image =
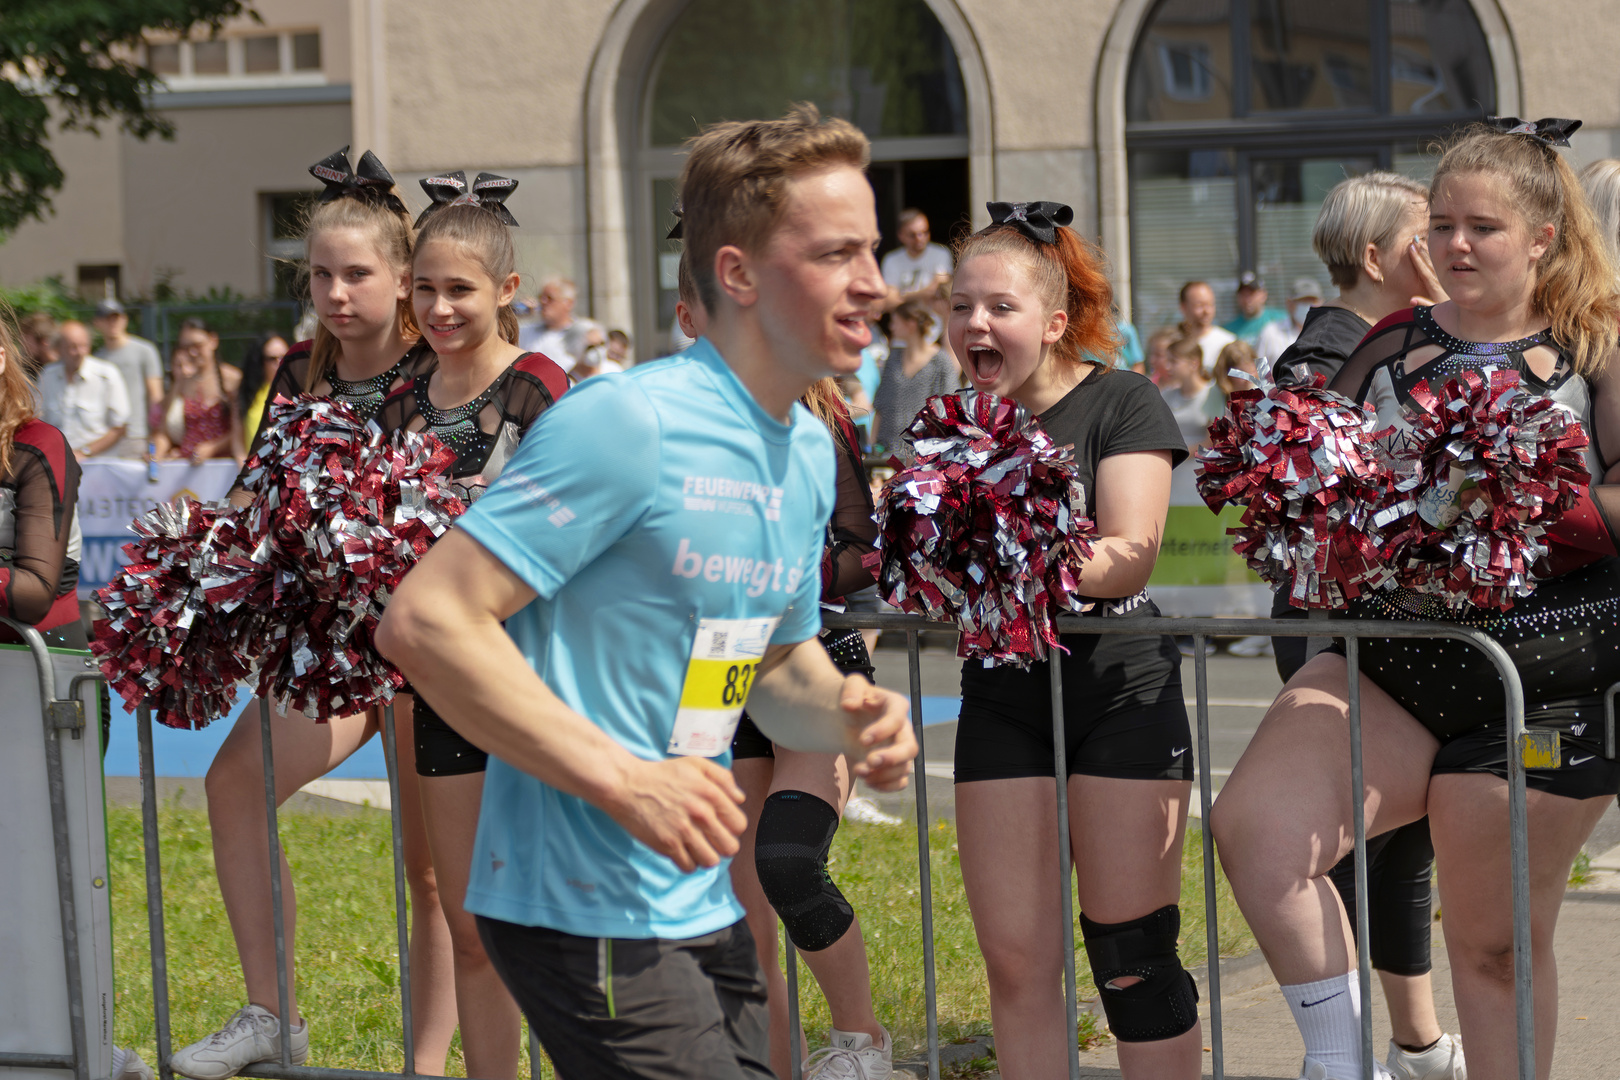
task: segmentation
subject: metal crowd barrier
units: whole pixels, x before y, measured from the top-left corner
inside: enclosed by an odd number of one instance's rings
[[[39,630],[0,615],[0,624],[16,632],[29,650],[35,665],[43,726],[45,757],[67,991],[72,1052],[68,1055],[0,1051],[0,1066],[15,1068],[41,1068],[71,1071],[76,1080],[89,1080],[89,1042],[83,996],[83,984],[63,760],[59,736],[66,731],[75,739],[81,738],[85,725],[84,705],[76,696],[82,682],[100,680],[100,675],[75,676],[68,699],[57,699],[55,692],[56,681],[48,649]]]
[[[1503,680],[1507,721],[1515,982],[1520,1077],[1529,1080],[1535,1077],[1524,753],[1537,734],[1525,732],[1522,685],[1513,663],[1499,644],[1477,631],[1430,623],[1165,617],[1069,618],[1057,620],[1061,632],[1085,634],[1175,634],[1193,637],[1198,759],[1205,892],[1210,1039],[1214,1077],[1225,1077],[1214,846],[1208,823],[1213,800],[1206,655],[1209,639],[1218,636],[1344,637],[1350,670],[1357,671],[1360,638],[1449,638],[1473,645],[1492,660]],[[409,949],[393,709],[385,710],[383,730],[390,788],[404,1065],[403,1074],[291,1065],[289,1040],[283,1040],[281,1062],[254,1064],[240,1075],[268,1080],[382,1080],[401,1075],[414,1076]],[[157,1054],[162,1080],[173,1080],[168,1064],[171,1044],[150,710],[137,710]],[[1078,1007],[1075,970],[1061,663],[1050,664],[1061,880],[1065,939],[1065,999],[1073,1046],[1069,1061],[1070,1077],[1078,1077]],[[914,776],[925,988],[928,1072],[931,1080],[940,1078],[926,770],[918,767]],[[283,1017],[287,1014],[287,958],[284,940],[270,707],[261,701],[260,715],[279,997]],[[907,615],[829,615],[823,621],[831,628],[875,629],[906,634],[914,731],[920,748],[926,747],[921,708],[920,633],[955,630],[953,626]],[[1354,800],[1358,959],[1360,967],[1364,1077],[1374,1075],[1364,805]],[[1363,788],[1359,682],[1351,678],[1348,693],[1353,791]],[[795,1047],[798,1040],[797,961],[788,942],[788,978]],[[65,1069],[76,1065],[62,1060],[18,1062],[0,1055],[0,1064],[42,1064]],[[71,894],[63,878],[63,928],[71,928]],[[70,932],[64,936],[71,982],[77,969]],[[83,1016],[75,1017],[75,1046],[83,1046]],[[53,701],[47,701],[47,736],[54,736]],[[795,1080],[799,1077],[798,1054],[792,1054]],[[531,1063],[539,1060],[531,1033]],[[50,691],[42,668],[42,695]],[[66,841],[58,829],[58,852]],[[88,1080],[80,1066],[75,1080]],[[59,875],[68,872],[59,856]],[[61,781],[53,780],[53,800]]]

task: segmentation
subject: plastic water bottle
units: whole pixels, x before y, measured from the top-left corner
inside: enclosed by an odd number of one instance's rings
[[[148,462],[147,467],[147,481],[155,484],[159,478],[159,467],[155,455],[156,448],[154,440],[149,440],[147,447]]]

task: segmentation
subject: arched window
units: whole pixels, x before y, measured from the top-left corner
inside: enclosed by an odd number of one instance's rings
[[[633,186],[637,296],[656,298],[650,309],[636,313],[643,335],[667,336],[674,318],[679,244],[663,239],[673,221],[670,214],[684,141],[712,121],[780,117],[793,102],[811,100],[826,114],[849,118],[872,139],[872,180],[885,247],[893,247],[899,210],[914,205],[928,213],[936,239],[944,242],[954,224],[968,219],[968,103],[962,75],[951,41],[926,0],[691,0],[672,21],[655,51],[643,98],[638,177]],[[653,348],[637,347],[641,356],[657,355],[657,341]]]
[[[1495,112],[1495,80],[1484,32],[1466,0],[1160,0],[1145,23],[1135,44],[1126,87],[1126,140],[1130,166],[1133,320],[1144,331],[1177,321],[1177,292],[1186,280],[1205,279],[1215,287],[1222,320],[1233,314],[1236,278],[1245,268],[1258,271],[1278,301],[1302,275],[1328,284],[1310,245],[1310,234],[1323,194],[1342,178],[1381,167],[1425,178],[1432,167],[1427,145],[1455,125]]]

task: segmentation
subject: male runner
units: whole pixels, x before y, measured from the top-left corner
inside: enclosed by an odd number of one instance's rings
[[[723,766],[743,703],[769,738],[795,749],[848,753],[856,773],[883,790],[904,787],[916,749],[904,697],[838,673],[819,643],[819,560],[834,493],[835,464],[828,430],[796,401],[817,378],[856,371],[869,335],[864,313],[886,290],[873,255],[878,234],[863,135],[802,105],[779,121],[717,124],[695,139],[681,181],[685,242],[710,317],[706,336],[678,357],[582,382],[532,428],[502,477],[400,586],[376,639],[458,731],[491,753],[466,908],[477,913],[486,948],[563,1076],[768,1078],[766,993],[725,865],[743,828],[742,793]]]

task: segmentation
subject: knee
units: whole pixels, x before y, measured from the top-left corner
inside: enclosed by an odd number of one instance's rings
[[[438,910],[442,908],[442,904],[435,874],[431,863],[419,866],[406,863],[406,882],[410,892],[413,909]]]
[[[1120,1042],[1146,1042],[1175,1038],[1198,1024],[1198,991],[1190,974],[1182,967],[1177,952],[1180,918],[1179,905],[1168,905],[1144,917],[1124,923],[1100,924],[1081,914],[1081,927],[1093,976],[1111,1031]]]
[[[1510,940],[1468,949],[1467,966],[1479,979],[1500,991],[1511,993],[1514,985],[1515,966],[1513,945]]]
[[[204,786],[210,808],[229,806],[259,806],[262,810],[264,795],[263,774],[258,755],[237,751],[239,743],[227,741],[211,763],[205,777]]]
[[[1001,932],[980,933],[978,940],[986,966],[987,980],[997,998],[1019,997],[1026,993],[1048,997],[1060,979],[1062,968],[1061,942],[1052,942],[1057,947],[1043,947],[1044,940],[1036,940],[1033,935],[1015,936]]]
[[[825,801],[802,791],[780,791],[768,796],[762,809],[755,839],[755,865],[761,889],[777,913],[796,947],[808,953],[828,948],[842,938],[854,921],[853,909],[827,873],[827,858],[838,823],[838,812]]]

